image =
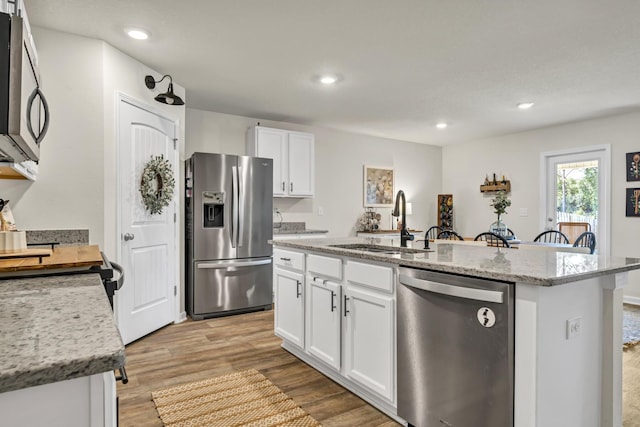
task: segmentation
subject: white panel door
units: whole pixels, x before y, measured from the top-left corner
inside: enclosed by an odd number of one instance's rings
[[[300,273],[296,273],[277,267],[274,270],[275,304],[276,308],[275,313],[275,335],[276,335],[304,349],[304,276]]]
[[[256,156],[273,159],[273,192],[274,196],[284,196],[287,192],[288,179],[287,164],[287,132],[283,130],[257,127],[256,132],[257,145]]]
[[[120,191],[119,198],[121,253],[121,263],[125,272],[125,283],[117,295],[117,321],[124,343],[129,343],[174,321],[176,274],[177,268],[176,245],[175,204],[178,182],[176,178],[173,201],[158,214],[150,214],[145,207],[139,190],[143,169],[152,157],[162,155],[172,163],[174,175],[177,179],[177,153],[174,147],[176,127],[173,122],[121,100],[119,114],[119,169]]]
[[[341,285],[321,279],[314,279],[308,276],[308,296],[309,302],[307,306],[309,326],[307,340],[307,351],[322,360],[330,366],[339,370],[341,365],[340,355],[341,351]]]
[[[394,388],[395,380],[394,369],[395,337],[394,306],[392,297],[367,291],[348,285],[345,293],[346,317],[345,357],[345,374],[354,381],[390,401],[394,402]]]
[[[610,145],[580,147],[568,150],[542,153],[542,165],[545,181],[541,193],[541,205],[544,209],[542,218],[545,229],[558,229],[557,224],[561,215],[566,218],[561,221],[578,222],[592,222],[595,216],[595,226],[590,230],[596,234],[596,252],[600,254],[609,255],[611,250],[610,238],[611,234],[611,194],[610,186],[611,178],[611,164]],[[561,212],[567,209],[562,207],[563,193],[567,191],[562,184],[563,178],[580,178],[586,166],[597,170],[597,183],[596,200],[597,212],[582,216],[573,217]],[[567,169],[572,170],[571,177],[564,177]]]
[[[288,194],[291,196],[313,196],[314,192],[314,134],[295,132],[290,132],[288,148],[289,182]]]

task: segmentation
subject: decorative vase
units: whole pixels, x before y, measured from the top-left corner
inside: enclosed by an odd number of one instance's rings
[[[501,220],[501,216],[499,214],[498,217],[497,221],[492,223],[489,230],[491,232],[501,236],[505,238],[508,236],[507,225]]]

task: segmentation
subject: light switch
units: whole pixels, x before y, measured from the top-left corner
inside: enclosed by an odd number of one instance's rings
[[[528,208],[520,208],[519,211],[519,216],[522,217],[527,217],[528,215]]]
[[[324,214],[324,208],[321,206],[319,206],[317,210],[318,214],[318,216],[323,216]]]

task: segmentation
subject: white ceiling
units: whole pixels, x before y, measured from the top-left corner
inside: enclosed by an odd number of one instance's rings
[[[401,140],[441,145],[465,140],[493,136],[640,109],[640,2],[636,0],[447,0],[322,0],[24,0],[32,25],[102,39],[159,72],[168,73],[187,90],[187,107],[264,119],[319,126]],[[123,27],[139,26],[153,33],[148,41],[135,41],[126,37]],[[319,85],[313,77],[324,72],[338,73],[343,80],[332,88]],[[517,110],[516,103],[532,100],[536,105],[528,111]],[[451,123],[445,131],[434,128],[439,120]]]

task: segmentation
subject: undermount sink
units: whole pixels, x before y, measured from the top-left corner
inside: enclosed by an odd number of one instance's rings
[[[431,250],[397,247],[384,246],[380,245],[362,244],[338,244],[336,245],[329,245],[327,246],[338,248],[361,251],[384,254],[391,254],[389,255],[407,253],[412,254],[429,252],[433,252]]]

